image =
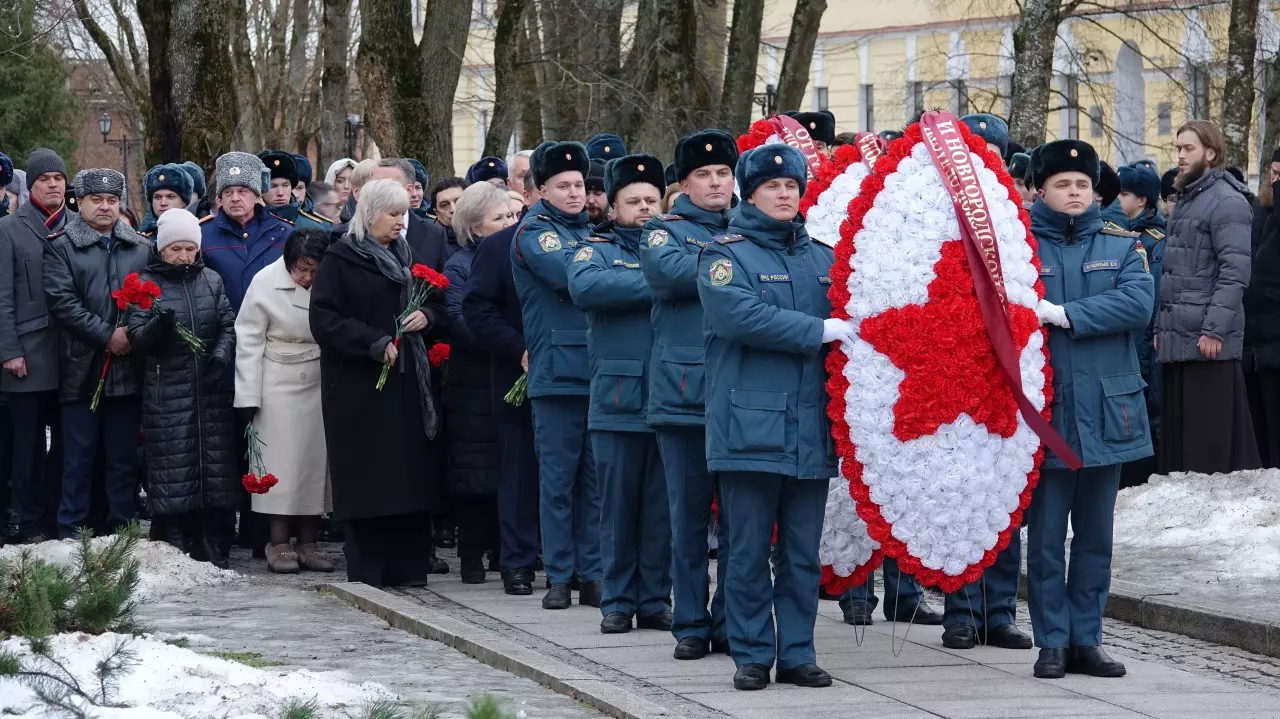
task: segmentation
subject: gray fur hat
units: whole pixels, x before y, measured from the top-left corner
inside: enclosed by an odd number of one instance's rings
[[[74,186],[74,191],[76,198],[82,198],[90,195],[107,194],[122,198],[125,192],[125,178],[120,172],[106,168],[94,168],[80,171],[75,177]]]
[[[216,161],[214,177],[215,185],[215,194],[219,195],[226,189],[239,186],[249,189],[256,194],[261,195],[264,188],[263,176],[268,176],[268,171],[260,158],[250,153],[234,151],[219,156]]]

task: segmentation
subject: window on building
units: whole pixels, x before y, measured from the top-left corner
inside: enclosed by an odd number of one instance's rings
[[[1157,108],[1158,128],[1158,133],[1162,135],[1168,135],[1172,133],[1171,111],[1172,107],[1171,103],[1159,103]]]
[[[969,114],[971,105],[970,104],[969,91],[966,80],[961,79],[951,81],[952,91],[953,108],[954,112],[957,116],[961,116]]]
[[[874,86],[870,84],[861,85],[861,96],[860,100],[861,114],[861,129],[870,132],[875,132]]]
[[[924,109],[925,86],[923,82],[915,81],[907,84],[907,114],[908,118],[913,117]]]
[[[1091,126],[1090,129],[1090,137],[1095,138],[1099,138],[1103,137],[1103,111],[1101,106],[1095,105],[1090,107],[1089,114]]]
[[[1189,101],[1188,114],[1193,119],[1209,119],[1210,112],[1209,99],[1210,75],[1207,67],[1200,65],[1189,65],[1188,70],[1188,83]]]
[[[1064,81],[1064,99],[1066,115],[1066,137],[1070,139],[1079,139],[1079,111],[1078,78],[1074,76],[1065,76]]]
[[[818,111],[829,110],[829,96],[827,87],[815,87],[814,92],[814,99],[815,109]]]

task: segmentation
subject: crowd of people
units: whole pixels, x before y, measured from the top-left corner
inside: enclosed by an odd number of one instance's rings
[[[278,151],[222,154],[209,174],[193,163],[157,165],[142,180],[146,214],[137,222],[127,211],[125,178],[114,169],[86,169],[70,177],[63,157],[41,148],[18,170],[0,153],[0,394],[7,406],[13,542],[112,531],[145,512],[154,538],[224,567],[237,537],[275,572],[334,571],[322,540],[342,540],[348,579],[378,586],[422,586],[430,574],[451,571],[435,550],[456,544],[463,583],[484,583],[497,571],[505,594],[527,596],[544,570],[543,608],[599,607],[601,632],[670,631],[677,660],[731,653],[738,690],[760,689],[772,681],[827,687],[812,643],[822,568],[818,553],[829,480],[839,474],[827,410],[825,347],[855,336],[851,322],[830,317],[832,248],[808,238],[799,210],[809,177],[805,157],[783,143],[739,153],[734,136],[711,128],[680,139],[669,166],[609,133],[477,161],[465,174],[431,184],[421,163],[408,157],[333,161],[320,182],[306,157]],[[1026,151],[1012,143],[1001,118],[974,114],[962,120],[1006,162],[1037,238],[1054,383],[1053,425],[1085,464],[1074,471],[1049,451],[1029,511],[1028,579],[1033,638],[1013,623],[1022,554],[1018,534],[980,581],[946,597],[944,612],[929,607],[919,584],[886,559],[884,618],[943,626],[947,647],[1041,648],[1036,676],[1122,676],[1125,668],[1101,650],[1101,613],[1110,581],[1111,519],[1117,489],[1161,471],[1219,472],[1280,464],[1280,291],[1280,234],[1271,207],[1280,173],[1280,149],[1258,198],[1224,166],[1225,143],[1213,124],[1194,120],[1178,130],[1178,166],[1161,175],[1150,160],[1112,169],[1082,140],[1060,140]],[[793,114],[826,153],[855,141],[825,112]],[[849,624],[870,624],[880,599],[872,580],[837,596]],[[1070,575],[1063,556],[1069,520],[1074,529]],[[127,299],[130,281],[151,289],[151,298]],[[709,591],[711,557],[719,563],[717,591]]]

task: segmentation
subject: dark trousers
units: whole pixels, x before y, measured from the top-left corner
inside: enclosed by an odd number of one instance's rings
[[[1021,570],[1021,529],[1015,527],[1007,547],[997,555],[996,561],[983,572],[982,579],[945,596],[944,628],[967,624],[974,627],[985,642],[984,631],[1015,622],[1018,586]]]
[[[1280,370],[1267,368],[1244,372],[1247,393],[1255,438],[1263,468],[1280,468]]]
[[[478,562],[482,561],[484,553],[489,550],[497,550],[499,543],[497,504],[495,497],[488,495],[454,497],[451,501],[451,515],[457,523],[457,552],[460,560],[464,562],[474,561]]]
[[[63,444],[58,411],[57,390],[39,392],[8,394],[12,420],[12,449],[11,476],[13,509],[18,516],[20,534],[27,538],[40,534],[54,536],[54,526],[60,492]],[[46,428],[50,431],[51,443],[46,442]]]
[[[213,508],[174,514],[153,515],[151,535],[153,539],[164,541],[180,549],[196,560],[225,565],[228,560],[235,529],[235,510]]]
[[[590,440],[587,428],[588,400],[587,396],[552,396],[531,399],[535,442],[538,448],[539,476],[539,519],[541,526],[543,556],[547,577],[554,583],[568,584],[576,568],[583,581],[600,581],[603,576],[600,543],[601,500]]]
[[[672,583],[671,576],[671,546],[672,540],[667,490],[655,435],[648,432],[591,431],[591,440],[596,460],[601,496],[600,542],[604,576],[601,612],[605,616],[614,612],[645,617],[655,615],[670,609]]]
[[[726,594],[726,630],[735,665],[758,664],[786,669],[815,662],[814,629],[817,614],[821,566],[819,549],[828,485],[827,480],[799,479],[764,473],[726,472],[720,474],[721,505],[725,508],[725,522],[731,548],[727,561],[722,557],[722,579]],[[771,539],[776,525],[777,547],[770,573]]]
[[[521,422],[497,422],[500,452],[500,473],[497,500],[497,512],[500,542],[499,564],[503,569],[510,570],[534,566],[539,548],[538,504],[539,500],[539,476],[533,441],[533,427],[527,419]]]
[[[902,615],[910,616],[923,599],[923,591],[913,576],[902,573],[895,559],[885,557],[881,569],[885,587],[884,615],[886,619],[892,620]],[[880,602],[875,590],[875,579],[873,571],[863,585],[852,587],[841,596],[839,602],[842,610],[854,603],[864,603],[873,611]]]
[[[1063,469],[1043,469],[1029,508],[1027,563],[1029,612],[1036,646],[1043,648],[1062,648],[1100,645],[1102,640],[1102,617],[1109,593],[1113,532],[1113,517],[1121,466],[1113,464],[1074,471]],[[1064,544],[1069,521],[1073,534],[1068,568]]]
[[[672,632],[677,640],[689,637],[724,641],[725,631],[723,577],[718,585],[708,611],[709,585],[708,533],[712,517],[711,507],[715,492],[715,475],[707,470],[704,426],[664,426],[657,428],[658,444],[666,477],[671,523],[673,607]],[[728,557],[729,545],[724,529],[724,506],[720,504],[720,530],[718,534],[718,556]]]
[[[107,528],[114,530],[134,519],[136,512],[134,497],[138,463],[138,452],[141,406],[137,397],[104,397],[96,412],[91,410],[89,399],[61,404],[61,417],[65,448],[61,500],[58,512],[59,538],[73,538],[78,528],[86,526],[90,508],[95,454],[102,448],[104,464],[104,486],[107,503]]]
[[[1164,383],[1159,462],[1160,471],[1164,473],[1183,471],[1209,474],[1259,468],[1261,464],[1251,418],[1241,360],[1174,362],[1162,364]]]
[[[344,552],[347,564],[348,581],[365,583],[376,587],[426,583],[429,558],[432,552],[431,513],[416,513],[352,520],[344,523]]]

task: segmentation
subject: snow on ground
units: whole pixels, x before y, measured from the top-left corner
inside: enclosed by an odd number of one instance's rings
[[[194,560],[166,542],[155,542],[144,539],[138,542],[134,555],[140,562],[140,582],[136,597],[139,602],[147,602],[166,595],[181,592],[195,587],[218,585],[245,579],[235,571],[220,569],[208,563]],[[29,551],[33,557],[52,563],[67,565],[74,564],[78,540],[52,540],[33,545],[10,545],[0,549],[0,559],[16,560],[20,552]],[[111,541],[112,537],[99,537],[92,540],[96,549]]]
[[[1116,507],[1114,533],[1117,554],[1139,550],[1174,550],[1191,565],[1184,571],[1194,572],[1196,576],[1183,576],[1182,580],[1214,582],[1280,578],[1280,470],[1252,470],[1223,475],[1175,473],[1168,476],[1153,476],[1148,484],[1120,491]]]
[[[167,644],[152,637],[129,637],[109,633],[98,636],[68,633],[52,638],[53,655],[75,676],[82,687],[97,687],[92,675],[94,666],[124,640],[137,661],[127,668],[109,698],[112,703],[130,708],[92,710],[88,715],[102,719],[183,719],[187,717],[227,717],[231,719],[254,719],[278,716],[281,708],[291,699],[316,701],[324,718],[358,716],[363,708],[378,700],[393,700],[397,697],[376,682],[352,683],[341,672],[315,672],[308,670],[260,669]],[[26,685],[10,679],[0,679],[0,715],[29,719],[49,719],[63,714],[36,708],[34,695]],[[39,665],[47,670],[48,664],[32,658],[24,640],[13,638],[0,643],[0,649],[18,654],[26,668]]]

